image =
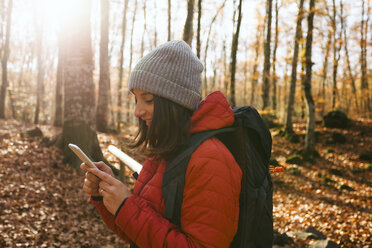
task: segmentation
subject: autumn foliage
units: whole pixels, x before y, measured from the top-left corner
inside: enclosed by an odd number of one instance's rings
[[[289,247],[307,247],[316,240],[300,238],[299,233],[307,228],[312,227],[323,233],[327,238],[337,243],[342,247],[367,247],[372,246],[370,232],[372,223],[371,206],[372,187],[370,179],[372,175],[371,164],[367,152],[372,150],[372,122],[364,121],[354,121],[350,130],[339,130],[317,126],[318,140],[316,147],[321,156],[312,162],[304,162],[300,165],[286,163],[287,157],[302,148],[304,130],[305,124],[297,123],[293,126],[300,137],[300,143],[291,143],[284,137],[280,137],[276,129],[271,130],[273,137],[273,149],[272,158],[277,160],[279,165],[272,168],[272,177],[274,184],[274,227],[279,233],[288,235],[293,240]],[[45,138],[32,138],[19,134],[35,126],[8,120],[0,120],[0,247],[122,247],[126,245],[106,227],[82,190],[83,174],[62,163],[61,151],[54,146],[46,147],[47,141],[45,137],[52,137],[62,130],[48,126],[39,126]],[[104,154],[112,164],[117,165],[118,161],[107,151],[108,144],[118,145],[120,137],[101,133],[98,136]],[[334,131],[342,132],[348,141],[342,144],[332,142],[332,135]]]

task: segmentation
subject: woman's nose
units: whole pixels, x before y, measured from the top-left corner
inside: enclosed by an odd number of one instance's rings
[[[137,105],[135,108],[135,116],[138,118],[142,117],[145,113],[145,110],[141,108]]]

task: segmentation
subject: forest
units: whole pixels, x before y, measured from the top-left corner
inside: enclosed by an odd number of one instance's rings
[[[129,75],[139,59],[158,46],[170,40],[184,40],[204,65],[201,93],[202,98],[215,91],[223,92],[232,107],[248,105],[257,109],[270,130],[273,141],[270,166],[281,168],[280,172],[270,172],[274,186],[273,201],[274,247],[372,247],[372,209],[372,0],[366,0],[167,0],[0,0],[0,247],[130,247],[108,229],[82,189],[84,174],[79,167],[82,161],[67,147],[69,143],[77,144],[92,160],[107,162],[120,180],[133,187],[135,181],[129,168],[109,152],[108,146],[113,145],[124,150],[124,143],[133,138],[137,130],[137,119],[134,114],[135,100],[128,88]],[[129,155],[141,163],[146,159],[142,155],[128,151]]]

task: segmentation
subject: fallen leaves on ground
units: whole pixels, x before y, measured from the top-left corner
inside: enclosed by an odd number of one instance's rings
[[[82,188],[84,173],[72,169],[67,165],[62,163],[61,151],[55,147],[42,147],[40,140],[32,138],[21,138],[19,133],[29,127],[16,122],[0,120],[0,137],[8,133],[5,138],[0,139],[0,247],[124,247],[125,243],[110,231],[102,222],[94,206],[88,202],[89,197],[83,192]],[[48,127],[43,127],[43,133],[47,132]]]
[[[293,144],[288,142],[285,138],[278,135],[273,135],[273,151],[272,156],[278,160],[280,165],[285,168],[285,173],[273,174],[274,188],[274,228],[281,233],[285,233],[296,240],[292,247],[302,247],[310,244],[311,240],[302,241],[295,235],[296,231],[302,231],[311,226],[322,232],[329,239],[337,243],[342,247],[371,247],[372,243],[371,237],[372,223],[372,169],[368,166],[371,162],[359,160],[359,154],[366,151],[372,153],[372,121],[355,121],[353,127],[347,130],[333,129],[328,129],[321,126],[317,126],[318,135],[316,149],[321,155],[313,162],[306,162],[301,165],[286,164],[286,158],[303,148],[302,142]],[[342,132],[348,140],[343,144],[331,143],[331,136],[332,132]],[[295,130],[296,134],[305,135],[305,123],[296,123]]]
[[[84,174],[80,171],[73,170],[67,165],[62,163],[61,151],[54,147],[44,147],[40,139],[21,137],[20,133],[35,126],[10,120],[0,120],[0,247],[126,247],[125,243],[109,230],[101,220],[96,210],[88,201],[88,197],[82,190]],[[320,155],[313,163],[306,162],[302,165],[292,165],[285,162],[288,156],[303,148],[302,143],[292,144],[272,130],[273,138],[273,156],[286,171],[273,174],[274,189],[274,228],[281,233],[285,233],[294,239],[293,247],[309,247],[312,240],[301,240],[295,232],[304,230],[311,225],[342,247],[371,247],[372,214],[371,201],[372,196],[371,169],[366,169],[369,162],[361,161],[358,155],[363,151],[372,151],[372,123],[367,121],[357,121],[352,129],[342,131],[347,138],[346,144],[329,144],[329,138],[333,130],[316,126],[320,136],[316,148]],[[100,133],[98,137],[104,154],[113,165],[118,166],[118,161],[107,150],[108,145],[113,144],[120,147],[120,142],[118,136]],[[45,135],[53,136],[62,130],[46,126],[39,126]],[[296,133],[303,134],[306,126],[298,122],[295,126]],[[130,154],[142,163],[143,158]]]

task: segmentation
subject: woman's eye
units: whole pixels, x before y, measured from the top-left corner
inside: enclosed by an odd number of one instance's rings
[[[153,103],[154,100],[152,99],[148,100],[146,100],[146,103]]]

